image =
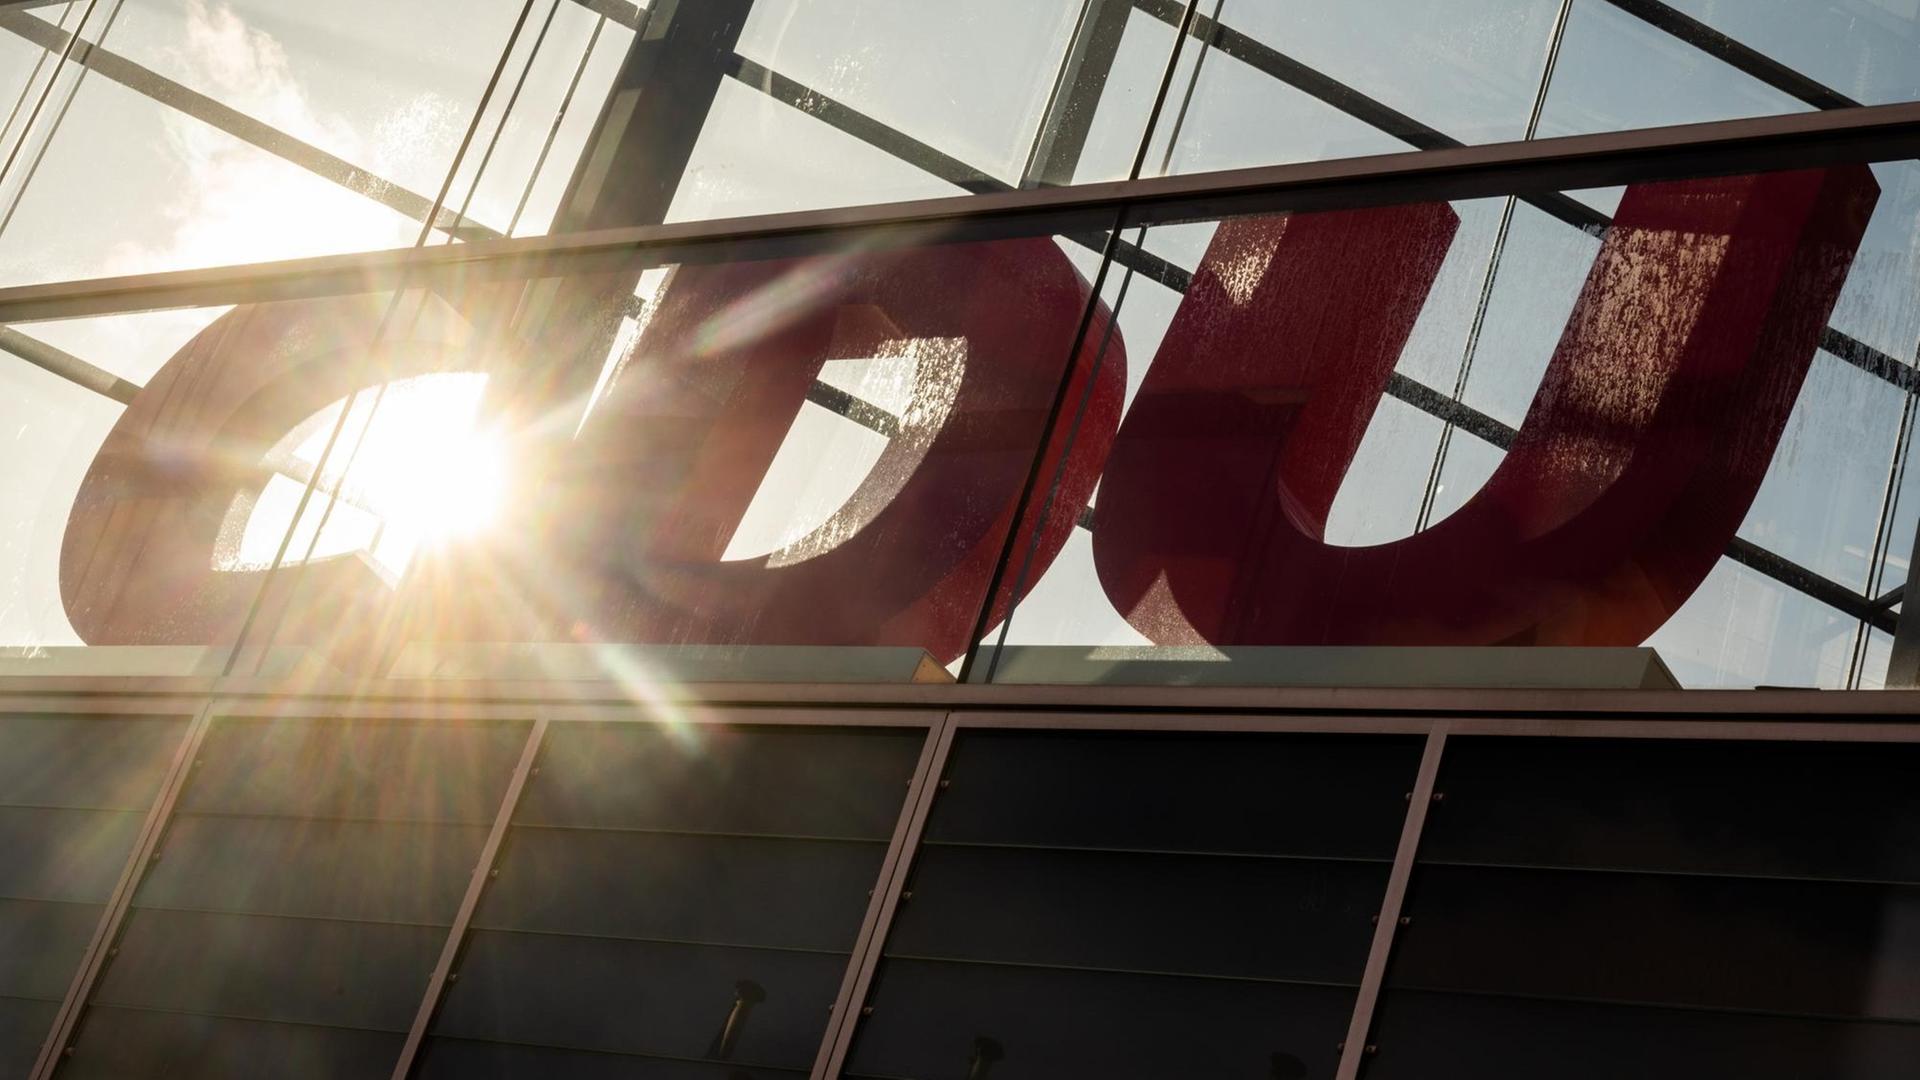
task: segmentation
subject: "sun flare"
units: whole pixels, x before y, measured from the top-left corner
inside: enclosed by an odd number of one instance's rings
[[[285,562],[294,563],[359,555],[390,582],[398,580],[419,550],[482,534],[499,521],[510,476],[509,454],[500,433],[483,425],[479,414],[488,376],[459,372],[420,375],[360,392],[342,425],[345,398],[315,413],[272,447],[263,461],[270,473],[262,489],[237,496],[227,512],[213,564],[221,570],[258,570],[270,566],[293,520],[306,484],[319,473],[313,496],[293,527]],[[331,454],[325,448],[337,426],[340,432]]]

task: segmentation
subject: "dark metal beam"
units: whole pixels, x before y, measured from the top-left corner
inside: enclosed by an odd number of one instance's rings
[[[1013,186],[866,115],[828,95],[771,70],[750,59],[736,54],[728,61],[727,74],[739,82],[886,153],[907,164],[973,194],[1010,191]]]
[[[1084,0],[1081,13],[1057,76],[1023,172],[1021,187],[1071,185],[1133,9],[1130,0]]]
[[[1658,0],[1604,0],[1614,7],[1698,49],[1740,71],[1807,104],[1823,109],[1856,107],[1862,104]]]

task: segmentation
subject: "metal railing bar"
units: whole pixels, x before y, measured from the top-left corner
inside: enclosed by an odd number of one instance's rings
[[[537,277],[666,263],[800,255],[842,249],[849,243],[904,245],[1028,235],[1105,231],[1116,211],[1125,213],[1123,226],[1209,220],[1237,214],[1366,206],[1614,185],[1658,178],[1730,174],[1792,163],[1799,166],[1920,156],[1920,103],[1889,105],[1231,170],[891,203],[525,237],[17,286],[0,289],[0,323],[181,307],[379,291],[407,280],[422,286]]]

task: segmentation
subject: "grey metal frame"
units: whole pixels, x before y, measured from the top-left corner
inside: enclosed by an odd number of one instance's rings
[[[33,1080],[55,1076],[147,865],[170,820],[202,740],[217,717],[228,715],[411,720],[532,719],[532,727],[423,998],[394,1076],[407,1076],[435,1009],[452,978],[465,932],[545,734],[554,723],[607,722],[672,722],[728,725],[920,728],[927,736],[874,886],[812,1073],[817,1080],[838,1076],[846,1063],[953,741],[967,731],[1008,730],[1423,735],[1426,740],[1337,1075],[1346,1080],[1358,1074],[1447,739],[1453,736],[1920,743],[1920,691],[1871,692],[1400,690],[945,685],[656,686],[640,701],[628,685],[610,682],[524,683],[407,680],[278,682],[260,679],[0,678],[0,712],[46,711],[93,715],[188,715],[193,716],[36,1065]]]

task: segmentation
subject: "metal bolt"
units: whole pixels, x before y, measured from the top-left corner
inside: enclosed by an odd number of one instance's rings
[[[63,1056],[71,1058],[75,1053],[75,1047],[71,1045],[68,1046],[63,1049]]]
[[[902,892],[900,901],[905,902],[912,900],[914,893],[910,890]]]
[[[1367,1055],[1373,1055],[1377,1054],[1377,1045],[1369,1044],[1364,1047],[1364,1053]]]
[[[118,956],[120,951],[119,947],[115,946],[110,948],[107,954],[109,958],[116,957]]]
[[[1344,1041],[1336,1043],[1336,1052],[1343,1053],[1346,1045]]]
[[[946,790],[950,788],[951,781],[948,779],[942,779],[938,786],[940,790]]]
[[[1410,802],[1411,798],[1412,792],[1407,792],[1403,794],[1403,801]]]
[[[1377,926],[1379,922],[1379,916],[1377,913],[1370,917],[1370,924]]]
[[[1443,792],[1435,792],[1432,796],[1432,802],[1437,803],[1444,802],[1446,798],[1446,794]]]
[[[447,981],[450,983],[457,982],[460,977],[459,973],[455,972],[448,974]]]
[[[530,776],[536,776],[540,774],[541,770],[539,766],[535,766],[530,769]]]
[[[874,1010],[872,1006],[863,1006],[860,1014],[864,1017],[869,1017],[873,1014]]]
[[[500,875],[500,871],[498,868],[494,868],[489,871],[489,879],[497,879]]]
[[[1398,921],[1400,926],[1404,927],[1410,925],[1411,921],[1411,916],[1401,916]]]

